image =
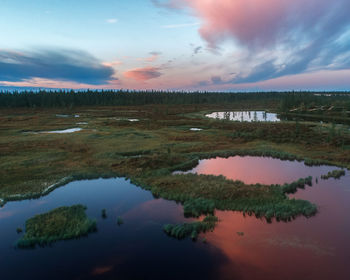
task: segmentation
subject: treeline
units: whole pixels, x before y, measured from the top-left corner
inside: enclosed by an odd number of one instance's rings
[[[282,103],[285,97],[297,94],[292,92],[287,93],[279,92],[259,92],[233,93],[211,92],[155,91],[140,91],[118,90],[95,90],[75,91],[57,90],[53,91],[45,90],[40,91],[27,91],[15,92],[4,91],[0,92],[0,107],[6,107],[10,108],[17,107],[63,107],[86,106],[115,106],[136,105],[159,104],[223,104],[232,103],[240,101],[263,101],[274,100]],[[315,93],[309,92],[298,93],[298,95],[312,96],[316,98]]]
[[[322,93],[324,94],[316,93],[311,94],[299,93],[289,93],[284,95],[281,100],[280,107],[280,111],[287,112],[292,110],[296,110],[302,112],[314,109],[322,109],[322,107],[328,108],[333,107],[333,110],[345,110],[350,111],[350,96],[349,92],[335,92],[333,93]]]

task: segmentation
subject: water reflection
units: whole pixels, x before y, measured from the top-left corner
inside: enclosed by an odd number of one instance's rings
[[[350,175],[341,180],[321,181],[317,186],[297,192],[295,197],[308,199],[319,206],[319,214],[309,219],[301,217],[290,223],[277,223],[267,224],[262,220],[258,220],[254,217],[243,217],[240,213],[217,211],[220,222],[214,232],[207,234],[206,239],[212,244],[218,248],[230,259],[230,263],[242,263],[240,279],[346,279],[350,270],[347,263],[350,258],[350,244],[348,237],[350,230],[350,222],[346,215],[350,209],[350,196],[344,196],[345,187],[350,184]],[[222,264],[221,269],[221,275],[230,275],[231,269],[230,264]],[[256,271],[246,270],[243,265],[247,263],[253,264],[257,267]],[[244,236],[239,236],[236,232],[244,232]]]
[[[168,237],[162,231],[162,225],[166,223],[179,223],[190,220],[184,218],[182,206],[174,202],[161,199],[154,199],[150,193],[134,186],[124,179],[109,179],[73,182],[40,199],[7,203],[0,211],[0,267],[2,279],[24,279],[28,278],[39,279],[231,279],[294,279],[332,279],[343,280],[348,279],[350,254],[350,221],[346,213],[350,213],[350,177],[348,172],[339,180],[321,180],[311,188],[300,190],[290,197],[306,199],[318,205],[319,213],[311,218],[299,217],[291,223],[275,222],[267,224],[264,220],[230,211],[215,211],[220,221],[215,231],[205,234],[206,243],[194,242],[188,239],[180,241]],[[80,240],[55,243],[53,247],[34,250],[15,250],[12,245],[19,237],[15,231],[18,226],[24,227],[24,221],[35,214],[42,213],[63,205],[69,206],[78,203],[87,205],[87,216],[97,219],[98,232]],[[211,161],[202,161],[200,172],[220,174],[251,183],[280,183],[311,175],[316,176],[326,173],[335,167],[308,167],[300,162],[289,162],[268,158],[244,157],[234,157],[227,159],[215,159]],[[104,207],[107,211],[107,219],[101,219],[101,211]],[[116,219],[120,215],[125,223],[118,227]]]
[[[271,113],[263,111],[236,111],[232,112],[214,112],[210,114],[207,114],[206,117],[218,119],[222,119],[234,121],[247,122],[279,122],[280,120],[275,113]]]
[[[248,184],[254,184],[258,183],[265,184],[283,184],[292,182],[300,178],[304,178],[309,176],[318,177],[332,170],[337,169],[336,167],[324,166],[313,167],[307,166],[304,163],[295,161],[284,161],[277,159],[262,157],[245,156],[245,157],[238,156],[226,158],[220,158],[200,160],[198,165],[190,171],[183,173],[192,173],[212,175],[223,175],[229,179],[242,181]]]
[[[217,248],[213,247],[209,250],[209,246],[199,243],[195,244],[189,240],[181,242],[170,238],[163,233],[162,226],[167,223],[179,223],[191,220],[184,218],[182,207],[174,202],[161,199],[154,199],[151,193],[135,186],[123,179],[101,179],[97,180],[73,182],[54,191],[41,199],[10,202],[0,209],[0,226],[1,230],[0,249],[0,263],[1,279],[27,279],[29,274],[32,279],[96,279],[99,275],[110,279],[143,279],[147,276],[151,279],[180,279],[185,271],[187,276],[194,279],[198,276],[204,278],[215,273],[216,268],[227,258]],[[17,250],[12,246],[20,236],[16,232],[17,227],[24,227],[25,220],[37,214],[43,213],[63,205],[68,206],[76,204],[82,204],[87,206],[87,216],[97,219],[98,232],[78,240],[63,241],[55,243],[52,247],[40,248],[33,250]],[[120,226],[116,225],[118,216],[123,218],[124,224]],[[107,218],[103,219],[101,215],[102,208],[107,210]],[[175,262],[180,269],[174,270]]]
[[[347,279],[350,269],[348,265],[350,258],[350,242],[348,238],[350,231],[350,222],[346,214],[350,211],[350,196],[347,192],[350,184],[350,177],[347,170],[346,176],[338,180],[318,180],[318,184],[314,183],[314,187],[301,190],[289,197],[294,198],[305,199],[317,204],[319,211],[313,218],[299,217],[291,223],[275,222],[268,224],[263,220],[248,216],[244,217],[241,213],[229,211],[215,211],[220,221],[215,231],[206,235],[208,242],[218,248],[230,261],[220,266],[220,275],[224,275],[222,279],[229,279],[232,272],[232,264],[236,264],[233,272],[240,274],[239,279],[339,279]],[[189,172],[205,174],[223,175],[231,179],[238,179],[248,183],[263,183],[268,184],[289,182],[310,175],[316,177],[336,168],[327,166],[312,167],[306,166],[301,162],[291,161],[282,161],[277,159],[252,157],[232,157],[227,159],[219,158],[200,161],[199,165]],[[252,270],[246,268],[247,263],[256,268]],[[237,271],[237,264],[240,269]]]

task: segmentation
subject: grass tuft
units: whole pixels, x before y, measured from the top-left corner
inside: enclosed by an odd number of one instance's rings
[[[206,232],[210,230],[213,230],[218,221],[218,217],[211,215],[205,217],[202,221],[198,221],[190,223],[185,223],[176,225],[168,224],[163,227],[164,232],[169,236],[179,239],[184,239],[190,236],[192,240],[196,240],[198,236],[198,234]]]
[[[86,235],[89,233],[97,230],[95,221],[88,218],[85,213],[86,207],[82,205],[76,205],[69,207],[59,207],[47,213],[37,215],[26,221],[25,234],[16,244],[18,248],[27,248],[39,246],[43,247],[51,244],[57,241],[78,238]]]
[[[330,178],[333,178],[338,179],[343,176],[345,176],[345,170],[341,169],[339,170],[334,170],[329,172],[325,175],[323,175],[322,174],[321,179],[326,180]]]

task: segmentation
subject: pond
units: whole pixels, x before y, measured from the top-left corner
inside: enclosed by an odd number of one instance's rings
[[[277,159],[253,157],[233,157],[225,159],[202,160],[194,172],[205,174],[222,174],[229,178],[242,180],[248,183],[279,183],[293,181],[301,177],[312,176],[319,178],[318,183],[297,192],[293,197],[309,200],[319,206],[319,213],[311,218],[299,217],[290,223],[278,222],[266,223],[264,219],[258,219],[252,216],[243,216],[242,213],[229,211],[215,211],[220,220],[215,230],[205,235],[207,243],[193,242],[189,239],[179,241],[167,236],[162,230],[163,224],[190,221],[183,216],[183,207],[174,202],[154,198],[151,193],[135,186],[125,179],[103,179],[73,182],[55,190],[48,195],[39,199],[14,202],[10,202],[0,209],[0,226],[1,230],[0,249],[0,267],[2,279],[26,279],[29,275],[36,279],[325,279],[348,279],[350,268],[348,264],[350,257],[350,221],[345,213],[350,212],[350,177],[348,172],[340,179],[321,180],[319,176],[337,168],[328,166],[308,167],[301,162],[283,161]],[[14,249],[13,245],[20,236],[16,232],[17,227],[24,227],[25,220],[37,214],[43,213],[60,206],[68,206],[81,203],[87,206],[87,215],[91,218],[96,218],[98,231],[78,240],[56,242],[52,247],[24,250]],[[117,216],[123,217],[124,225],[117,226]],[[107,219],[102,219],[101,213],[102,208],[107,210]]]
[[[70,128],[68,129],[57,130],[49,131],[40,131],[36,132],[32,131],[26,131],[23,133],[30,134],[67,134],[81,131],[84,129],[80,128]]]
[[[43,133],[59,134],[61,134],[72,133],[81,131],[83,129],[81,128],[69,128],[71,129],[60,130],[50,131],[40,132]]]
[[[264,111],[236,111],[232,112],[214,112],[210,114],[207,114],[206,117],[211,118],[218,119],[222,119],[234,121],[245,122],[254,122],[252,121],[261,122],[279,122],[280,120],[276,113],[271,113]]]
[[[284,161],[267,157],[241,156],[232,156],[234,157],[222,158],[218,157],[213,159],[208,159],[200,160],[198,165],[191,170],[184,172],[174,172],[177,173],[191,173],[211,175],[222,175],[229,179],[242,181],[247,184],[254,184],[258,183],[265,184],[279,184],[290,183],[300,178],[304,178],[311,176],[320,178],[321,175],[327,174],[328,172],[339,168],[336,167],[324,166],[310,167],[301,162],[295,161]]]

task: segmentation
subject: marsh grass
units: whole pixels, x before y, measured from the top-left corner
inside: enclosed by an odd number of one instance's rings
[[[329,172],[325,175],[323,175],[322,174],[321,179],[326,180],[330,178],[338,179],[342,177],[343,176],[345,176],[345,170],[341,169],[342,170],[334,170]]]
[[[107,217],[107,214],[106,209],[102,209],[101,213],[101,217],[104,219],[108,218]]]
[[[179,239],[183,239],[188,237],[190,236],[192,240],[196,240],[198,236],[198,234],[207,232],[214,229],[218,221],[218,217],[211,215],[205,217],[202,221],[198,221],[190,223],[185,223],[176,225],[168,224],[163,227],[164,232],[169,236]]]
[[[117,225],[120,226],[123,224],[124,224],[124,219],[123,221],[122,217],[117,217]]]
[[[82,205],[75,205],[70,207],[60,207],[44,214],[37,215],[26,221],[25,232],[24,236],[17,242],[16,246],[20,248],[25,248],[39,246],[46,246],[60,240],[64,240],[78,238],[82,236],[85,236],[89,233],[97,230],[96,221],[89,219],[85,213],[86,207]]]
[[[290,199],[286,194],[294,191],[298,188],[302,188],[311,184],[312,178],[299,179],[298,181],[283,185],[265,185],[259,184],[249,185],[239,181],[229,180],[223,176],[188,174],[178,174],[176,175],[163,176],[154,181],[149,182],[150,187],[147,189],[151,190],[155,197],[159,197],[180,202],[184,205],[184,210],[185,216],[199,217],[200,215],[213,214],[215,209],[222,210],[227,210],[240,211],[248,215],[254,215],[259,218],[265,217],[269,222],[273,218],[284,221],[289,221],[300,215],[309,217],[317,213],[317,206],[305,200],[294,199]]]
[[[281,186],[283,192],[289,194],[294,193],[296,192],[298,188],[304,189],[306,185],[308,186],[312,186],[312,177],[310,176],[306,178],[301,178],[298,180],[294,182],[288,184],[288,183],[285,184]]]

